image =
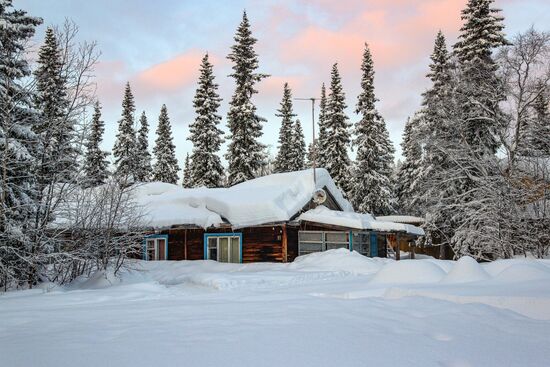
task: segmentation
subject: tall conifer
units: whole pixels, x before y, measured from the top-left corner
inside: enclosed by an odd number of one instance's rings
[[[177,162],[169,118],[166,106],[163,104],[159,117],[157,132],[157,137],[153,151],[156,160],[153,169],[153,181],[158,181],[167,183],[176,184],[178,180],[178,175],[179,167]]]

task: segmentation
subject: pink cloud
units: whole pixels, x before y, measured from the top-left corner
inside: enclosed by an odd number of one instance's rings
[[[141,86],[159,91],[172,91],[184,88],[196,82],[198,78],[200,62],[205,53],[195,50],[191,50],[176,57],[153,66],[139,73],[135,78],[136,82]]]

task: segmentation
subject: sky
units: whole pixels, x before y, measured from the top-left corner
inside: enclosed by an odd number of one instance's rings
[[[254,98],[259,114],[267,119],[261,141],[270,146],[271,153],[276,154],[280,119],[275,116],[281,100],[284,82],[288,82],[295,97],[319,97],[321,83],[329,84],[332,64],[338,63],[348,106],[347,113],[351,123],[358,121],[354,109],[360,89],[360,64],[365,42],[371,47],[375,66],[375,92],[379,100],[377,107],[385,120],[399,158],[401,137],[407,117],[412,115],[419,107],[421,94],[429,85],[426,75],[436,33],[442,29],[450,46],[455,42],[461,26],[460,12],[467,0],[235,0],[229,1],[197,0],[15,0],[13,5],[45,20],[35,36],[38,45],[42,40],[47,25],[60,25],[68,17],[80,26],[78,38],[82,41],[97,41],[102,54],[96,67],[97,97],[103,107],[103,117],[107,126],[102,148],[110,151],[115,140],[125,82],[130,81],[136,102],[136,117],[145,111],[151,124],[150,145],[154,144],[158,116],[163,103],[167,105],[172,126],[177,157],[182,168],[186,152],[191,152],[192,144],[187,138],[194,113],[192,103],[202,56],[208,52],[214,65],[214,71],[223,102],[220,110],[223,120],[221,128],[227,132],[226,116],[234,85],[230,77],[231,63],[226,58],[234,41],[233,37],[245,9],[251,23],[253,35],[258,39],[256,50],[259,55],[259,72],[272,75],[258,85],[259,93]],[[550,31],[550,0],[497,0],[495,4],[505,17],[506,33],[509,38],[533,25],[538,30]],[[307,143],[311,141],[311,104],[307,101],[295,101],[294,109],[303,125]]]

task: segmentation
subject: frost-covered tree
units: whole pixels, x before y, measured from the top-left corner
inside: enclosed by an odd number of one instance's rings
[[[462,124],[464,124],[465,142],[473,148],[478,155],[495,154],[500,144],[499,137],[505,124],[505,119],[499,105],[504,99],[504,89],[501,81],[496,74],[498,66],[495,62],[492,55],[497,48],[508,44],[503,32],[504,27],[503,18],[499,14],[500,10],[491,7],[494,0],[469,0],[466,7],[462,12],[462,17],[464,24],[461,29],[458,42],[454,46],[454,52],[458,60],[460,76],[460,85],[455,90],[455,96],[458,100],[462,114]]]
[[[218,128],[222,117],[218,114],[218,110],[221,100],[217,92],[218,86],[214,80],[213,67],[208,58],[208,53],[203,57],[201,65],[199,81],[194,100],[194,106],[196,115],[195,120],[190,126],[190,135],[188,139],[193,143],[193,149],[191,157],[191,161],[196,163],[191,166],[190,178],[192,186],[199,187],[221,187],[223,183],[224,171],[218,153],[223,142],[223,131]]]
[[[168,183],[176,184],[178,180],[178,174],[179,168],[175,153],[175,145],[173,144],[173,140],[170,123],[166,106],[163,104],[159,117],[158,127],[156,131],[157,137],[153,151],[156,160],[153,169],[153,181],[158,181]]]
[[[136,181],[141,182],[149,182],[152,174],[151,155],[148,148],[148,142],[149,126],[145,111],[143,111],[139,120],[140,126],[138,131],[136,149],[136,161],[138,162],[135,169]]]
[[[318,119],[319,133],[317,141],[317,156],[316,154],[317,163],[316,161],[318,167],[326,167],[328,159],[327,158],[328,151],[327,146],[327,140],[328,140],[326,123],[327,109],[327,105],[326,90],[324,82],[321,87],[320,108]]]
[[[416,204],[418,196],[422,195],[417,186],[418,179],[420,175],[422,156],[422,149],[417,124],[421,122],[417,116],[408,119],[405,128],[401,145],[402,147],[402,154],[405,159],[400,168],[397,177],[396,197],[399,209],[404,213],[415,214],[421,214],[421,209]]]
[[[113,155],[115,159],[115,177],[122,185],[130,184],[136,181],[135,173],[137,161],[136,148],[136,133],[134,127],[134,122],[135,104],[134,99],[129,82],[127,82],[125,88],[124,96],[122,104],[122,117],[119,121],[118,131],[113,150]]]
[[[230,132],[228,150],[226,156],[229,165],[228,170],[228,182],[230,186],[255,177],[255,172],[259,171],[262,166],[264,158],[263,152],[264,146],[258,140],[262,134],[262,123],[266,120],[256,114],[256,107],[252,102],[252,96],[257,93],[254,85],[268,75],[255,72],[258,67],[258,58],[254,48],[256,40],[252,35],[246,12],[244,12],[243,17],[234,37],[235,43],[231,48],[231,52],[227,58],[233,62],[233,72],[230,76],[234,78],[236,85],[235,91],[231,99],[228,115],[228,125]]]
[[[325,152],[327,160],[325,166],[338,187],[343,191],[345,195],[349,195],[351,187],[350,182],[350,160],[348,154],[348,148],[350,145],[350,125],[345,110],[346,106],[345,99],[337,64],[333,64],[331,75],[330,91],[327,102],[325,126],[327,135]]]
[[[359,96],[355,112],[360,115],[360,119],[355,125],[355,137],[354,144],[357,148],[357,155],[353,173],[352,197],[355,208],[361,212],[368,212],[376,214],[388,214],[393,210],[392,196],[392,185],[391,176],[394,150],[384,120],[376,108],[375,104],[377,100],[374,91],[374,70],[372,58],[368,45],[366,43],[361,68],[362,73],[361,86],[361,92]]]
[[[101,118],[101,108],[99,102],[96,102],[92,119],[90,130],[86,144],[86,149],[83,168],[85,177],[83,186],[88,187],[93,187],[105,184],[108,177],[108,167],[109,161],[105,158],[110,154],[100,149],[100,145],[103,139],[104,127],[104,122]]]
[[[36,171],[38,182],[44,187],[59,182],[73,181],[77,171],[77,156],[78,152],[75,146],[76,135],[75,126],[75,121],[68,116],[69,101],[67,97],[66,79],[63,73],[63,65],[62,52],[52,28],[47,28],[44,43],[40,48],[38,55],[38,67],[34,74],[36,81],[36,94],[35,105],[40,115],[39,123],[35,125],[34,130],[39,137],[40,142],[38,146],[40,161]]]
[[[183,177],[182,186],[185,188],[190,188],[194,187],[192,179],[192,161],[190,160],[190,156],[187,152],[186,157],[184,163],[183,173]],[[199,187],[201,186],[196,186]]]
[[[281,118],[281,126],[279,132],[279,147],[275,162],[275,172],[288,172],[293,171],[295,166],[294,157],[295,141],[294,137],[295,131],[293,127],[293,119],[297,115],[293,113],[292,93],[287,83],[284,84],[282,101],[280,103],[280,107],[276,116]]]
[[[42,23],[41,19],[29,16],[23,11],[13,9],[11,0],[1,0],[0,6],[0,168],[0,287],[4,289],[25,282],[25,270],[28,266],[27,247],[31,240],[28,230],[30,218],[36,210],[35,197],[36,193],[35,180],[33,167],[36,161],[35,150],[38,138],[32,129],[37,122],[37,116],[32,106],[32,93],[26,86],[26,79],[31,75],[26,55],[28,41],[34,36],[36,26]]]
[[[292,156],[292,171],[302,170],[306,168],[306,148],[305,139],[302,127],[299,119],[297,119],[293,126],[293,132],[292,139],[293,143]]]
[[[535,154],[547,157],[550,157],[550,92],[549,94],[550,86],[546,86],[537,97],[533,105],[533,117],[527,128],[528,142]]]

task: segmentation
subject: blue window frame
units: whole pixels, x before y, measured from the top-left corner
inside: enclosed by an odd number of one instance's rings
[[[167,234],[164,235],[160,234],[151,234],[153,235],[148,235],[144,237],[143,244],[143,260],[164,260],[168,260],[168,251],[169,243]],[[162,242],[159,240],[164,240],[164,254],[159,254],[159,246]],[[150,259],[151,256],[149,256],[150,251],[148,250],[153,250],[154,258]]]
[[[204,233],[204,260],[213,260],[225,262],[242,263],[242,233],[230,232],[232,233]],[[224,238],[227,238],[227,254],[221,254],[225,249],[220,248],[224,246],[220,240]],[[238,239],[238,255],[235,254],[233,246],[234,246],[232,238]],[[236,256],[238,261],[234,261]],[[215,254],[216,258],[212,258]]]

